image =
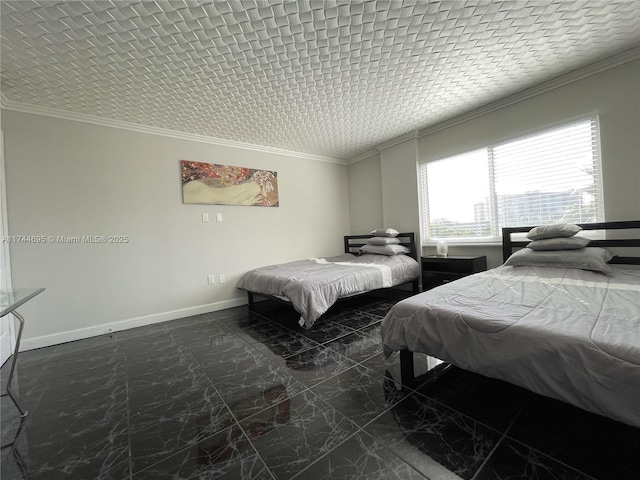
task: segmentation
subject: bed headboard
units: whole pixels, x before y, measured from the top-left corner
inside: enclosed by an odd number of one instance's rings
[[[530,241],[514,241],[511,237],[511,233],[527,232],[535,227],[502,227],[503,249],[503,261],[506,261],[509,256],[513,253],[513,249],[525,247]],[[640,229],[640,221],[620,221],[618,222],[606,222],[578,224],[583,230],[623,230]],[[640,231],[633,236],[636,238],[614,239],[608,239],[592,240],[588,246],[609,247],[640,247]],[[615,256],[609,263],[616,264],[627,264],[640,265],[640,257]]]
[[[368,234],[366,235],[356,235],[344,236],[344,243],[345,253],[359,254],[359,248],[366,244],[365,239],[372,238],[373,235]],[[410,232],[406,233],[399,233],[396,238],[400,240],[400,244],[410,249],[409,255],[418,261],[418,256],[417,252],[414,232]]]

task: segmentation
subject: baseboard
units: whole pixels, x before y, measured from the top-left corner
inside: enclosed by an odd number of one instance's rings
[[[129,329],[163,322],[212,312],[245,305],[247,304],[247,299],[244,297],[204,305],[128,319],[100,325],[31,338],[23,339],[20,346],[20,351],[26,351],[83,339]]]

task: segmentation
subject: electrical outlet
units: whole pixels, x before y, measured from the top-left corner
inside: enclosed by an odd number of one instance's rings
[[[215,275],[207,275],[207,281],[209,285],[211,285],[215,284]]]
[[[226,280],[225,275],[219,275],[219,283],[221,284],[225,283]]]
[[[216,216],[216,220],[217,222],[221,222],[223,221],[223,217],[222,213],[217,213]]]
[[[209,218],[208,213],[202,213],[202,222],[209,222]]]

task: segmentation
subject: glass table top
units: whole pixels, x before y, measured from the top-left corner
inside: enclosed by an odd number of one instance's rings
[[[1,317],[13,311],[25,303],[32,298],[46,290],[43,288],[14,288],[16,289],[0,290],[0,317]]]

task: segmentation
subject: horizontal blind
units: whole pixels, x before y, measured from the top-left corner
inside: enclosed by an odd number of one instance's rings
[[[428,188],[427,164],[421,164],[420,167],[419,199],[420,203],[420,214],[421,236],[422,239],[432,238],[431,226],[429,221],[430,217],[429,209]]]
[[[484,210],[482,206],[489,195],[489,185],[487,153],[488,149],[485,148],[426,164],[426,174],[428,195],[423,196],[423,211],[428,212],[427,234],[426,238],[466,238],[487,237],[491,236],[491,225],[489,212]]]
[[[596,221],[600,219],[601,201],[599,149],[596,118],[591,118],[493,147],[495,189],[498,226],[520,226],[567,222],[575,223]]]
[[[601,174],[598,117],[592,117],[521,138],[433,162],[423,163],[420,167],[420,199],[422,234],[424,239],[451,238],[476,238],[499,237],[502,226],[524,226],[568,222],[573,223],[603,221],[604,215]]]

